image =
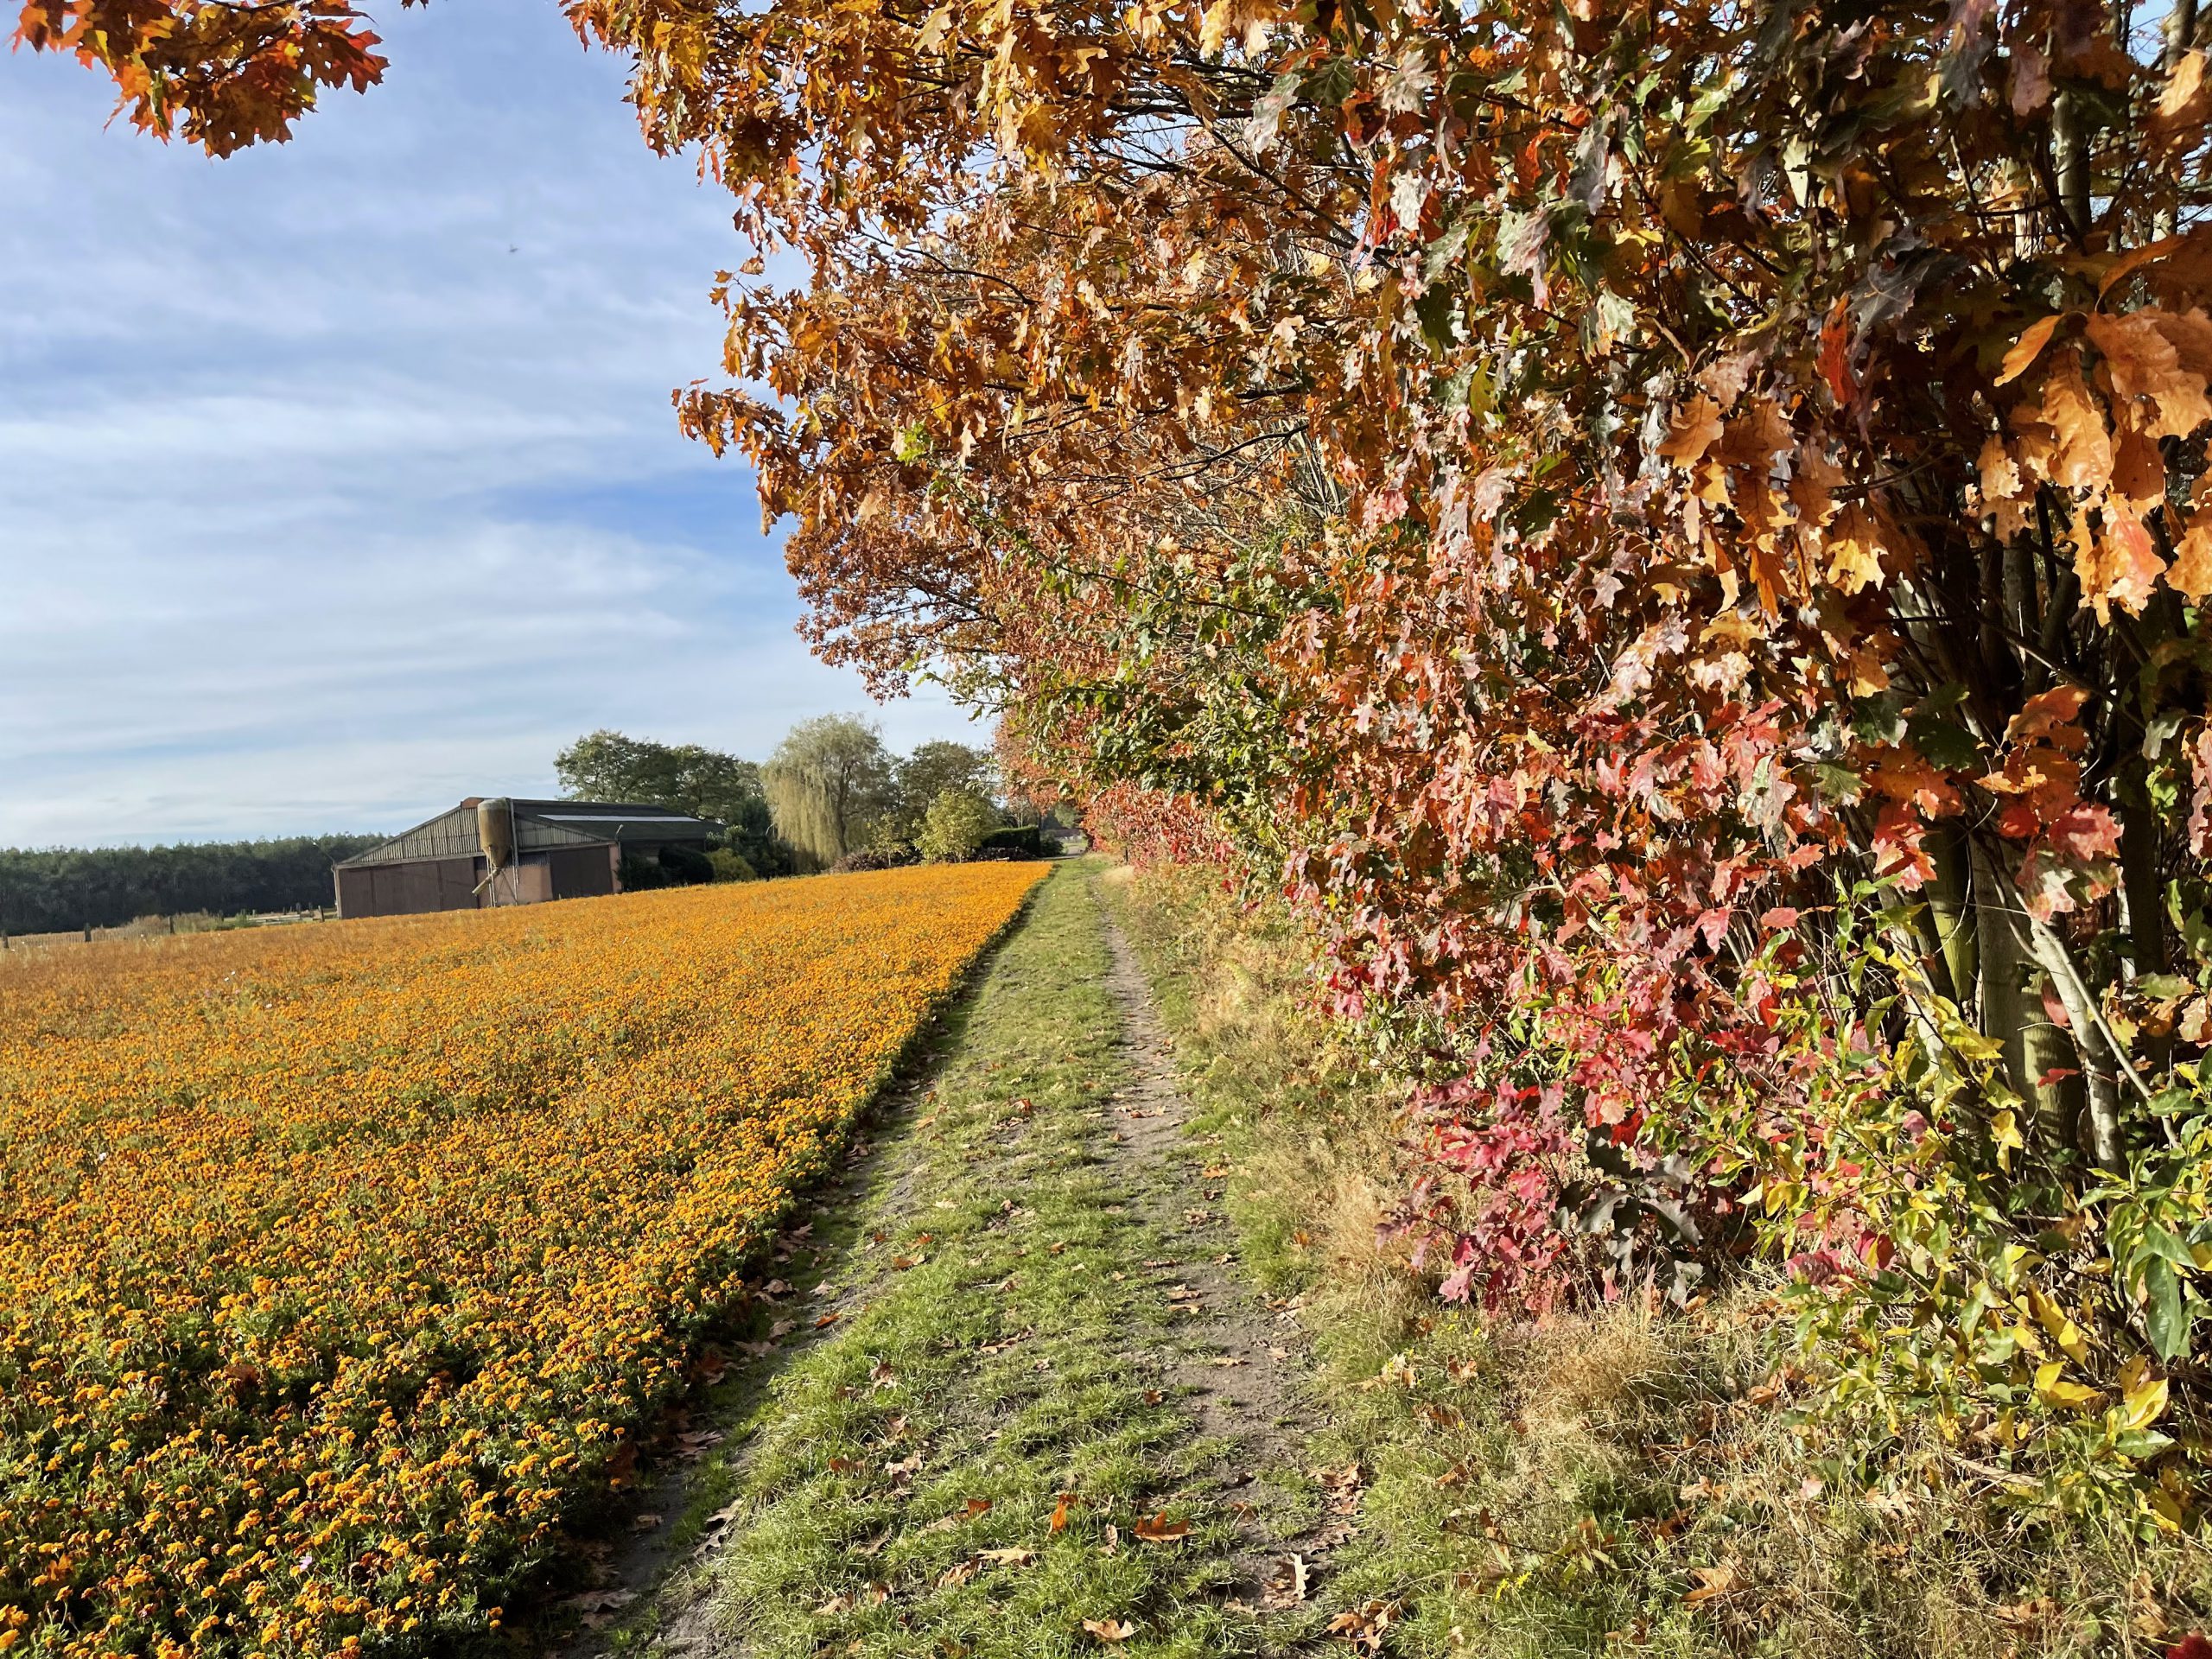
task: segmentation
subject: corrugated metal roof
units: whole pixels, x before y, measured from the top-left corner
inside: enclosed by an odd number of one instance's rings
[[[518,851],[540,851],[556,846],[702,840],[721,830],[721,824],[651,804],[512,799]],[[342,863],[340,867],[410,861],[417,859],[474,855],[481,852],[474,800],[451,809]]]

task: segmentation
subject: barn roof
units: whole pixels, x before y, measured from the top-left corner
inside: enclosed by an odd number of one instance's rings
[[[723,829],[719,823],[648,804],[533,799],[512,798],[518,851],[538,851],[563,846],[703,840]],[[473,798],[340,864],[344,867],[402,862],[417,859],[475,855],[482,850],[477,832],[477,808],[482,798]]]

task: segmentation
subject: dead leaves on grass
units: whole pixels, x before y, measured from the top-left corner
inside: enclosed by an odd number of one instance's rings
[[[1271,1610],[1297,1605],[1307,1600],[1312,1590],[1313,1566],[1303,1554],[1293,1554],[1285,1558],[1270,1575],[1265,1589],[1262,1605]]]
[[[1326,1627],[1329,1633],[1347,1641],[1354,1649],[1376,1653],[1381,1652],[1385,1634],[1399,1611],[1395,1604],[1376,1599],[1358,1609],[1349,1610],[1332,1618]]]
[[[1694,1586],[1682,1598],[1684,1605],[1695,1605],[1719,1599],[1729,1594],[1738,1586],[1738,1574],[1732,1565],[1724,1562],[1710,1566],[1696,1567],[1690,1569]]]

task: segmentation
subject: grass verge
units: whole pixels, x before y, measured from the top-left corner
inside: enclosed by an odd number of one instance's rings
[[[1233,1169],[1225,1201],[1249,1270],[1301,1305],[1328,1413],[1313,1452],[1317,1461],[1359,1463],[1367,1481],[1357,1534],[1338,1554],[1330,1605],[1393,1610],[1382,1650],[1408,1656],[1537,1659],[1572,1654],[1939,1656],[1956,1659],[2158,1655],[2202,1618],[2211,1589],[2203,1546],[2096,1535],[2001,1509],[1948,1451],[1904,1425],[1847,1427],[1799,1419],[1772,1310],[1755,1287],[1734,1292],[1684,1319],[1624,1306],[1516,1329],[1435,1303],[1427,1280],[1378,1240],[1377,1224],[1407,1177],[1389,1087],[1306,1013],[1308,952],[1280,915],[1238,910],[1205,871],[1114,872],[1103,885],[1151,976],[1202,1134],[1220,1135]]]

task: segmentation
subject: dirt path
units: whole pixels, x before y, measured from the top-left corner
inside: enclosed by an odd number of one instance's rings
[[[1186,1340],[1199,1350],[1169,1363],[1170,1374],[1198,1402],[1204,1432],[1225,1442],[1215,1471],[1225,1492],[1249,1484],[1256,1470],[1295,1465],[1301,1441],[1290,1431],[1303,1374],[1295,1306],[1268,1306],[1234,1272],[1233,1237],[1217,1204],[1224,1170],[1205,1164],[1205,1149],[1185,1135],[1190,1107],[1175,1078],[1172,1045],[1139,961],[1122,931],[1102,907],[1101,920],[1112,964],[1105,980],[1120,1016],[1119,1054],[1126,1083],[1110,1098],[1114,1157],[1143,1198],[1148,1219],[1178,1246],[1177,1258],[1159,1267]],[[1287,1537],[1256,1525],[1240,1560],[1242,1589],[1254,1604],[1281,1598],[1295,1570],[1285,1565],[1302,1546],[1311,1550],[1327,1528],[1307,1528]]]
[[[1136,959],[1081,868],[1063,867],[969,1003],[946,1023],[939,1063],[877,1127],[875,1158],[855,1162],[860,1196],[825,1209],[808,1238],[787,1241],[779,1344],[737,1392],[688,1420],[714,1450],[658,1488],[654,1520],[602,1556],[596,1580],[569,1595],[594,1626],[570,1650],[793,1659],[817,1654],[1014,1659],[1108,1649],[1130,1656],[1303,1652],[1320,1624],[1313,1568],[1339,1524],[1340,1493],[1325,1473],[1300,1467],[1301,1352],[1293,1307],[1267,1307],[1239,1281],[1208,1149],[1189,1134],[1166,1035]]]

